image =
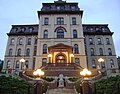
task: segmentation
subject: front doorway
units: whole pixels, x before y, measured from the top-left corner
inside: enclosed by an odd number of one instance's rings
[[[56,62],[59,63],[66,63],[66,55],[62,54],[58,54],[56,57]]]

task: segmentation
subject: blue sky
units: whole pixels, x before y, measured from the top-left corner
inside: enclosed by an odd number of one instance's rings
[[[0,59],[4,59],[5,52],[8,38],[6,34],[7,33],[10,31],[11,27],[11,25],[18,24],[34,24],[38,23],[37,10],[38,12],[41,8],[43,2],[55,2],[52,0],[44,0],[46,1],[38,0],[0,0]],[[112,32],[114,32],[113,38],[117,55],[120,55],[120,35],[119,31],[120,23],[120,0],[74,0],[74,1],[79,3],[79,6],[81,10],[84,10],[83,19],[82,17],[82,22],[85,24],[95,23],[104,24],[109,24],[109,27]],[[73,2],[73,0],[67,0],[67,2]]]

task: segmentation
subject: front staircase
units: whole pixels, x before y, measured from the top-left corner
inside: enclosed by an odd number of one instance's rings
[[[67,89],[63,88],[59,88],[57,89],[50,89],[48,90],[48,94],[76,94],[74,90],[75,89]]]
[[[64,76],[75,77],[79,77],[80,73],[80,70],[82,70],[82,67],[74,63],[49,63],[45,66],[42,66],[41,68],[45,73],[46,76],[59,76],[59,74],[63,74]]]

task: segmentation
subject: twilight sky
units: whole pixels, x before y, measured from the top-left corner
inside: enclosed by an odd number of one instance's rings
[[[0,0],[0,59],[2,59],[3,61],[4,57],[7,43],[8,36],[7,38],[6,32],[7,33],[10,31],[11,27],[11,25],[22,24],[38,24],[37,10],[38,12],[41,8],[43,1],[44,3],[49,2],[54,2],[54,0],[44,0],[46,1],[38,0]],[[119,30],[120,24],[120,0],[67,0],[67,2],[72,2],[74,1],[79,3],[79,6],[81,10],[84,10],[83,16],[82,20],[83,24],[91,24],[89,23],[96,24],[96,23],[103,24],[109,24],[109,27],[112,32],[114,32],[113,38],[115,46],[117,56],[119,55],[120,57],[120,34]]]

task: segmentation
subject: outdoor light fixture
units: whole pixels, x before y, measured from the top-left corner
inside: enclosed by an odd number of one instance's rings
[[[22,66],[23,68],[23,63],[25,63],[25,59],[21,58],[23,59],[20,59],[19,61],[21,64],[21,71],[23,69]],[[26,66],[25,65],[25,67],[26,67]]]
[[[37,70],[33,72],[33,75],[37,76],[38,75],[40,77],[44,75],[44,73],[41,69],[37,69]]]
[[[89,72],[89,70],[85,68],[86,69],[82,69],[84,70],[80,72],[80,75],[86,77],[86,76],[90,76],[92,74],[90,70]]]
[[[102,64],[104,61],[104,59],[103,58],[99,58],[98,61],[99,62],[101,63],[101,70],[102,68]]]

